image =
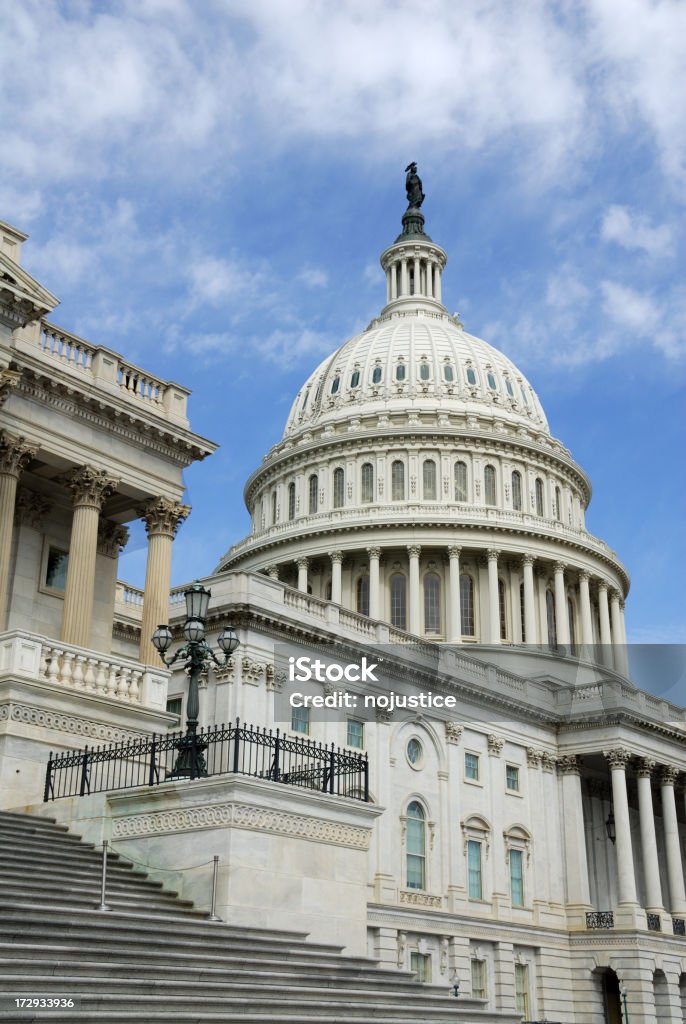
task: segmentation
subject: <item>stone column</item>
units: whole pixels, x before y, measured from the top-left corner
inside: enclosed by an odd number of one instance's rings
[[[378,620],[382,615],[380,605],[379,566],[381,551],[380,547],[367,548],[367,553],[369,557],[369,614],[370,618]]]
[[[562,807],[564,831],[565,857],[565,870],[567,885],[567,904],[580,918],[579,923],[585,924],[584,911],[590,908],[590,895],[580,773],[582,769],[577,755],[565,755],[558,760],[558,766],[562,779]]]
[[[272,565],[267,568],[267,575],[268,577],[277,581],[279,580],[279,569],[278,565]]]
[[[569,648],[570,642],[569,617],[567,606],[564,575],[565,565],[559,561],[554,564],[554,589],[556,620],[557,639],[558,645]]]
[[[600,632],[601,654],[603,663],[609,667],[613,667],[613,661],[611,643],[611,635],[608,600],[608,587],[607,583],[601,581],[598,586],[598,600],[599,610]]]
[[[593,644],[593,632],[591,608],[589,583],[590,577],[589,573],[585,571],[580,571],[579,576],[580,609],[581,617],[581,635],[582,645],[586,648],[590,649]]]
[[[398,297],[398,282],[397,277],[398,265],[396,261],[391,267],[391,299],[393,300]]]
[[[625,748],[616,748],[603,753],[610,763],[613,795],[613,808],[616,830],[616,851],[618,882],[618,904],[636,904],[637,900],[631,831],[626,781],[626,767],[631,755]]]
[[[340,550],[328,553],[332,564],[332,594],[331,599],[334,604],[342,604],[342,566],[343,554]]]
[[[500,632],[500,621],[498,579],[498,559],[500,552],[491,548],[488,552],[488,596],[489,618],[488,642],[492,644],[499,644],[501,639]]]
[[[461,546],[452,546],[448,548],[449,562],[449,607],[448,640],[452,643],[461,643],[462,632],[461,627],[460,567],[460,560]]]
[[[172,551],[173,539],[180,525],[189,515],[191,507],[164,497],[158,497],[148,501],[143,507],[141,517],[145,525],[148,538],[148,546],[139,656],[141,663],[158,667],[161,659],[150,640],[157,626],[168,622]]]
[[[672,915],[682,917],[686,916],[686,897],[675,800],[674,785],[679,772],[675,767],[665,766],[662,770],[660,780],[661,786],[662,806],[668,879],[670,898],[669,909]]]
[[[75,469],[64,480],[73,495],[73,511],[61,636],[62,641],[83,647],[89,647],[91,632],[97,551],[99,516],[104,503],[115,490],[118,482],[104,471],[87,465]]]
[[[643,758],[638,761],[638,794],[642,856],[645,875],[646,895],[646,908],[649,912],[659,914],[664,913],[662,897],[652,797],[651,775],[656,763],[652,760]]]
[[[617,671],[628,676],[628,662],[626,654],[626,647],[623,635],[622,623],[620,607],[620,596],[618,592],[613,590],[610,597],[611,630],[613,650],[614,664]]]
[[[442,293],[441,270],[439,264],[435,264],[434,287],[434,296],[440,303],[442,300]]]
[[[427,259],[426,264],[426,278],[427,286],[426,291],[427,297],[433,297],[433,265],[431,261]]]
[[[532,645],[536,643],[536,629],[535,598],[533,569],[534,557],[528,554],[523,556],[522,562],[523,572],[524,598],[524,626],[525,642]]]
[[[420,261],[419,257],[415,257],[413,263],[414,291],[414,295],[421,295],[421,278]]]
[[[297,559],[296,563],[298,570],[298,580],[297,589],[307,595],[308,589],[308,568],[309,560],[306,556],[301,558]]]
[[[420,612],[419,558],[421,551],[421,547],[417,545],[408,546],[409,564],[409,631],[413,634],[418,636],[420,632],[421,617]]]
[[[16,437],[0,430],[0,631],[4,630],[6,624],[9,580],[15,506],[18,480],[23,470],[37,451],[37,447],[28,443],[24,437]]]
[[[408,273],[408,263],[407,258],[401,258],[401,279],[400,292],[401,296],[405,296],[409,294]]]
[[[540,639],[540,643],[543,647],[547,647],[548,643],[548,630],[547,607],[546,597],[548,576],[547,570],[540,565],[536,570],[537,589],[538,630]]]

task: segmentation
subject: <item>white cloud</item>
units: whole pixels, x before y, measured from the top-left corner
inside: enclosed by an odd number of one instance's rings
[[[614,242],[628,250],[640,250],[653,257],[662,257],[670,255],[673,249],[673,234],[669,225],[653,226],[647,217],[634,213],[624,206],[618,205],[611,205],[604,214],[601,226],[601,237],[606,241]]]
[[[307,288],[320,288],[324,287],[328,284],[329,278],[327,272],[320,268],[306,266],[301,270],[297,276],[297,280],[304,284]]]
[[[621,327],[626,328],[640,336],[649,336],[655,333],[662,321],[662,311],[648,294],[641,293],[630,287],[605,279],[600,285],[603,301],[603,310],[610,320]]]
[[[206,303],[215,307],[228,305],[231,301],[234,314],[237,308],[244,310],[252,308],[257,295],[265,283],[265,275],[260,269],[252,270],[247,268],[244,261],[237,259],[230,260],[208,256],[190,258],[188,268],[188,277],[190,288],[190,301],[194,307]]]

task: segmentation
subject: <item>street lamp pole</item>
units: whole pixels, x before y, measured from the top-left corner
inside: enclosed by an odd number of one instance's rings
[[[208,773],[204,754],[207,744],[197,736],[199,709],[199,679],[206,666],[211,662],[222,668],[240,644],[234,631],[229,625],[224,628],[217,641],[224,657],[220,660],[205,639],[205,625],[211,592],[196,581],[185,590],[186,616],[183,631],[186,642],[173,656],[167,657],[166,653],[173,642],[172,632],[168,624],[159,625],[152,636],[152,642],[165,665],[170,667],[178,661],[184,661],[189,680],[186,732],[177,743],[178,757],[169,778],[191,778],[206,777]]]
[[[627,990],[622,984],[620,987],[620,993],[623,1003],[623,1018],[624,1024],[630,1024],[627,1003]]]

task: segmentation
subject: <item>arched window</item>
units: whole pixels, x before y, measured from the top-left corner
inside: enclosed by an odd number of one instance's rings
[[[369,616],[369,575],[363,575],[358,578],[356,586],[356,609],[359,614]]]
[[[475,372],[473,368],[469,367],[466,372],[467,381],[469,385],[473,386],[476,385],[476,376]]]
[[[432,459],[426,459],[423,464],[423,496],[424,500],[436,500],[437,496],[436,462]]]
[[[544,516],[544,495],[543,482],[541,478],[537,477],[535,481],[535,496],[536,514],[540,516]]]
[[[425,576],[424,581],[424,629],[426,634],[439,634],[442,632],[441,627],[441,604],[440,579],[438,575],[434,573],[430,573]]]
[[[422,807],[417,801],[413,801],[408,805],[406,817],[406,863],[407,885],[408,889],[417,889],[421,890],[426,888],[426,854],[425,815]]]
[[[461,574],[460,579],[460,599],[461,621],[461,634],[465,636],[475,636],[474,604],[474,584],[471,576],[465,574]]]
[[[562,507],[561,490],[559,486],[555,486],[555,516],[558,521],[562,521]]]
[[[552,649],[557,648],[557,632],[555,606],[554,596],[551,590],[546,590],[546,608],[547,622],[548,646]]]
[[[400,382],[404,381],[406,376],[406,367],[404,363],[399,363],[396,367],[396,380]]]
[[[373,501],[374,495],[374,469],[372,463],[364,463],[361,468],[361,501],[364,503],[369,503]]]
[[[406,597],[406,577],[400,573],[396,573],[391,576],[390,583],[390,615],[391,625],[401,629],[406,629],[407,614]]]
[[[360,374],[359,370],[354,370],[351,376],[350,385],[351,390],[358,387],[360,379]]]
[[[521,640],[523,644],[527,642],[525,626],[525,606],[524,587],[524,583],[522,582],[519,589],[520,608],[521,630]]]
[[[316,474],[312,474],[309,478],[309,514],[315,514],[318,510],[318,477]]]
[[[512,499],[513,509],[520,511],[522,510],[522,478],[521,473],[517,470],[512,471]]]
[[[420,365],[419,375],[421,381],[428,381],[430,378],[430,368],[428,362],[422,362]]]
[[[382,366],[375,366],[372,373],[372,384],[379,384],[382,379]]]
[[[500,637],[502,641],[507,639],[506,597],[506,590],[504,581],[499,578],[498,583],[499,620]]]
[[[575,618],[574,605],[570,597],[568,600],[568,619],[569,625],[570,647],[570,652],[572,655],[576,654],[575,633]]]
[[[457,461],[454,467],[454,481],[455,501],[460,502],[466,502],[468,498],[467,465],[464,461]]]
[[[486,465],[484,469],[484,496],[485,504],[491,506],[496,506],[496,474],[494,466],[490,465]]]
[[[331,389],[331,393],[332,395],[336,394],[339,390],[340,384],[340,377],[336,376],[332,382]]]
[[[288,487],[288,514],[289,520],[293,520],[295,518],[296,506],[296,490],[295,483],[291,482]]]
[[[492,372],[488,372],[487,377],[487,381],[488,385],[491,390],[496,390],[497,386],[495,377]]]
[[[277,521],[277,492],[273,490],[271,497],[271,525],[275,524]]]
[[[396,460],[392,462],[391,471],[391,495],[393,501],[400,501],[405,499],[405,470],[404,463],[400,460]]]
[[[506,384],[507,392],[510,397],[514,397],[514,392],[512,384],[509,378],[506,378]]]
[[[444,369],[444,378],[446,383],[450,383],[454,382],[454,371],[452,365],[448,364],[445,364]]]
[[[343,507],[345,500],[345,476],[343,468],[338,467],[334,470],[333,477],[333,507],[338,508]]]

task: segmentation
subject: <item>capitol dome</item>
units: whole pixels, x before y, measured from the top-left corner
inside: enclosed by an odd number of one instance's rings
[[[402,219],[402,233],[380,256],[386,279],[385,304],[368,328],[342,345],[313,371],[297,394],[281,437],[246,483],[245,499],[253,524],[251,534],[226,552],[216,571],[261,571],[326,604],[374,620],[387,638],[411,635],[453,643],[530,644],[575,650],[589,644],[616,645],[619,659],[624,642],[624,603],[629,587],[628,574],[608,545],[585,530],[585,515],[591,496],[590,482],[564,445],[551,435],[542,405],[527,378],[503,353],[468,332],[442,302],[442,275],[448,256],[425,232],[421,204],[407,189],[410,203]]]

